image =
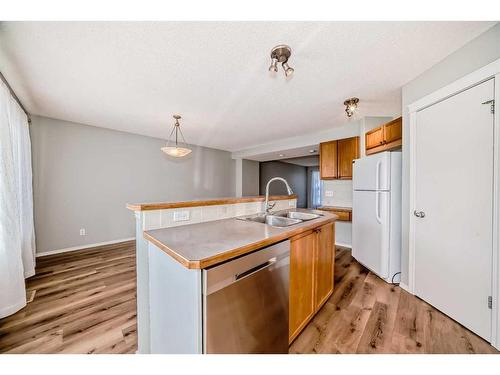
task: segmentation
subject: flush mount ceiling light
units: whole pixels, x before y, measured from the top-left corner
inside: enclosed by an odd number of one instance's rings
[[[291,55],[291,48],[286,45],[278,45],[271,50],[271,60],[272,58],[271,64],[268,71],[276,73],[278,70],[278,63],[281,63],[286,77],[290,76],[294,73],[294,69],[288,65],[288,60]]]
[[[352,98],[350,98],[344,101],[344,104],[346,107],[345,111],[347,115],[349,118],[353,116],[354,112],[356,111],[359,100],[358,98],[354,97]]]
[[[178,115],[174,115],[175,123],[171,132],[166,146],[161,148],[161,150],[168,155],[174,157],[183,157],[187,155],[193,151],[189,148],[188,148],[181,130],[179,120],[182,117]],[[170,145],[172,136],[175,131],[175,145]],[[179,143],[179,134],[182,139],[182,143]]]

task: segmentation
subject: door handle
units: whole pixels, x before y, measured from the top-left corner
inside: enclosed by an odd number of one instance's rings
[[[416,211],[415,209],[414,213],[414,217],[415,216],[419,218],[424,218],[425,216],[425,212],[421,211]]]
[[[277,259],[276,257],[273,257],[266,262],[259,265],[241,273],[236,274],[234,277],[234,281],[240,280],[251,275],[264,269],[276,263]]]
[[[380,175],[381,165],[381,161],[377,161],[376,166],[376,179],[375,183],[376,187],[376,190],[379,190],[380,188]]]
[[[375,206],[376,219],[379,224],[383,223],[382,222],[380,214],[380,192],[377,191],[375,194],[376,194],[376,208]]]

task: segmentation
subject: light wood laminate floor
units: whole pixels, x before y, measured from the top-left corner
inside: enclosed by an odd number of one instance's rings
[[[112,245],[85,250],[37,258],[36,275],[27,280],[27,296],[33,299],[27,306],[15,314],[0,320],[0,352],[7,353],[135,353],[137,345],[136,320],[136,290],[135,241]]]
[[[69,253],[38,258],[36,275],[27,281],[28,295],[33,300],[26,307],[14,315],[0,320],[0,353],[134,353],[137,347],[135,271],[135,248],[133,242],[129,242]],[[387,284],[369,272],[352,258],[349,249],[337,249],[335,268],[335,291],[329,300],[289,348],[291,353],[496,353],[495,349],[486,342],[426,303],[395,286]]]
[[[334,292],[328,301],[290,347],[290,353],[444,353],[498,353],[495,349],[482,339],[428,304],[398,287],[386,283],[365,268],[352,257],[350,250],[338,248],[336,253],[335,266],[335,283]]]

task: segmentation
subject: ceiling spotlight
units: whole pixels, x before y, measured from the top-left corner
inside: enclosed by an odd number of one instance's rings
[[[314,153],[317,151],[313,149],[311,149],[310,151],[309,149],[309,153]]]
[[[278,70],[277,63],[278,65],[278,60],[276,58],[272,58],[272,61],[270,66],[269,69],[270,72],[275,72],[275,74]]]
[[[279,157],[284,157],[286,155],[282,154],[279,154]]]
[[[193,151],[189,148],[188,148],[182,133],[180,126],[179,120],[182,117],[178,115],[174,115],[175,123],[171,132],[166,146],[161,148],[161,150],[168,155],[174,157],[183,157],[187,155]],[[172,136],[175,131],[175,145],[170,145]],[[182,140],[179,144],[179,133]]]
[[[354,112],[356,111],[359,100],[358,98],[354,97],[344,101],[344,104],[346,107],[345,111],[347,115],[349,118],[353,116]]]
[[[294,73],[294,69],[289,66],[287,62],[291,55],[291,48],[286,45],[278,45],[271,50],[271,58],[272,60],[271,65],[268,70],[272,72],[277,72],[278,69],[276,64],[281,63],[286,77],[290,76]]]
[[[289,66],[286,62],[282,64],[283,68],[285,72],[285,76],[287,77],[293,74],[294,70],[294,69]]]

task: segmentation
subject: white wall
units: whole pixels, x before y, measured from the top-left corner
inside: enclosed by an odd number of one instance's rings
[[[478,69],[500,58],[500,22],[496,25],[467,44],[425,72],[414,80],[402,87],[403,139],[403,195],[402,218],[402,269],[401,282],[408,285],[409,217],[410,210],[409,203],[409,183],[410,175],[409,152],[409,118],[407,106],[417,100]]]
[[[37,116],[33,116],[30,130],[32,147],[35,223],[38,253],[126,238],[135,237],[134,215],[125,207],[126,203],[165,201],[212,197],[234,196],[234,163],[229,152],[195,146],[190,157],[173,160],[161,152],[160,148],[166,144],[164,140]],[[79,228],[86,228],[87,236],[79,236]]]

